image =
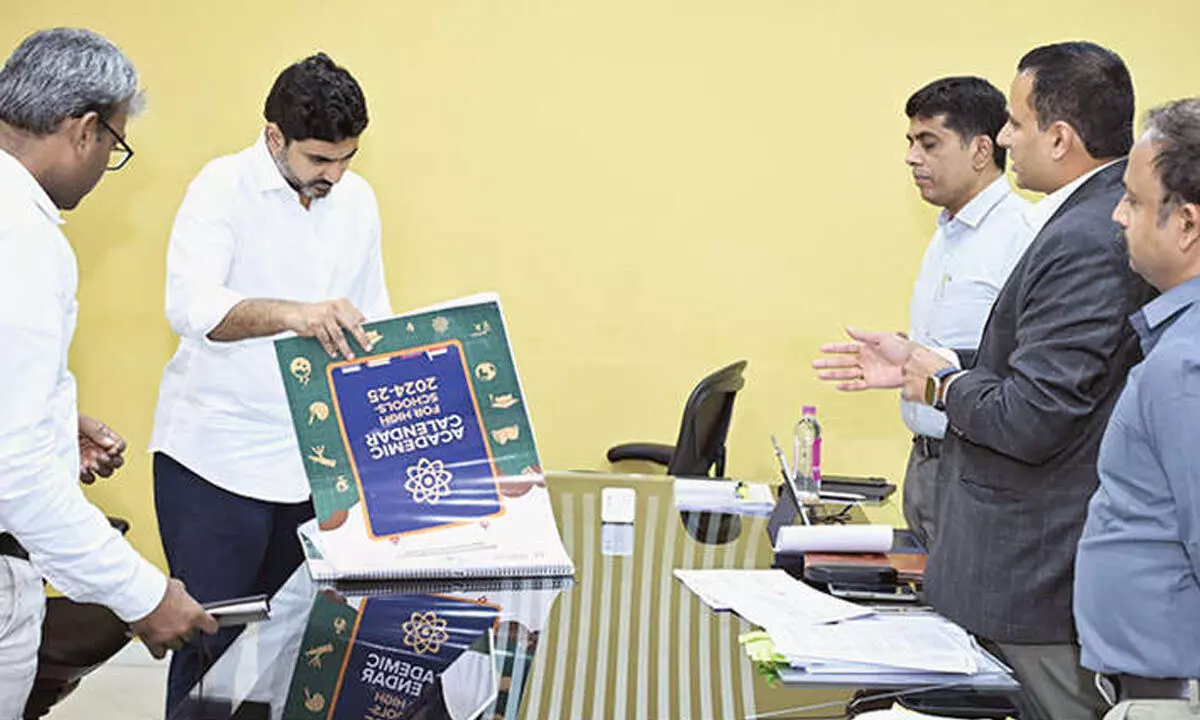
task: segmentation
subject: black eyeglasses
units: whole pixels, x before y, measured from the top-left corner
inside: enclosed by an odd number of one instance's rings
[[[110,152],[110,157],[109,162],[106,168],[109,171],[116,171],[121,169],[127,164],[134,154],[133,150],[127,143],[123,137],[118,133],[103,119],[98,117],[99,121],[114,137],[116,142]]]

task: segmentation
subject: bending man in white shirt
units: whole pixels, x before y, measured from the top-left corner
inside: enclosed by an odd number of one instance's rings
[[[133,66],[112,43],[89,31],[62,28],[33,34],[18,47],[0,70],[0,295],[0,481],[0,639],[0,720],[21,718],[35,673],[44,607],[43,575],[73,600],[107,605],[161,657],[167,647],[179,647],[195,626],[214,633],[217,625],[175,580],[170,580],[136,553],[81,492],[79,479],[108,474],[118,464],[123,442],[78,413],[75,380],[66,363],[75,324],[78,275],[75,254],[61,230],[61,210],[71,210],[93,189],[107,169],[119,169],[132,154],[123,138],[126,121],[138,102],[138,78]],[[81,442],[86,465],[81,467]]]
[[[153,435],[156,506],[164,548],[171,568],[202,601],[275,592],[303,560],[295,528],[314,514],[272,342],[277,334],[289,331],[319,340],[332,357],[371,349],[361,323],[392,314],[382,267],[379,212],[368,182],[347,170],[368,121],[364,95],[353,77],[322,53],[287,67],[277,78],[265,102],[266,127],[256,143],[241,152],[209,162],[189,186],[172,230],[167,264],[166,315],[180,338],[179,348],[164,370]],[[168,686],[168,711],[183,699],[200,671],[197,649],[190,646],[173,657]],[[210,656],[219,656],[235,636],[224,630],[204,648]]]
[[[1004,94],[986,80],[976,77],[948,77],[932,82],[909,97],[904,111],[909,119],[907,163],[923,199],[940,208],[936,231],[927,247],[911,300],[909,337],[921,344],[948,348],[976,348],[995,299],[1032,237],[1022,218],[1029,203],[1013,192],[1004,174],[1006,154],[996,138],[1008,118]],[[901,399],[901,416],[914,437],[904,483],[903,508],[909,526],[929,549],[936,537],[938,497],[937,467],[947,422],[944,412],[926,405]],[[824,344],[821,349],[827,356],[813,361],[821,379],[836,381],[839,390],[858,391],[868,388],[857,368],[860,345],[854,342]]]

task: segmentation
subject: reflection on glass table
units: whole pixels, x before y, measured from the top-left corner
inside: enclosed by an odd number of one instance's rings
[[[855,688],[772,687],[756,673],[737,638],[753,628],[735,614],[711,611],[671,575],[675,568],[768,568],[773,562],[766,517],[677,511],[670,477],[564,473],[547,476],[558,527],[577,569],[574,580],[525,580],[320,586],[301,567],[272,601],[272,619],[249,627],[196,684],[188,703],[171,716],[178,719],[397,720],[404,718],[655,718],[842,717]],[[632,523],[602,523],[601,490],[616,487],[634,489],[637,503]]]

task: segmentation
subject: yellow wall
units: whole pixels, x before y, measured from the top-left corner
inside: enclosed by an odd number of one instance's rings
[[[729,443],[731,474],[768,480],[777,477],[767,434],[786,434],[802,403],[817,403],[826,429],[826,470],[901,477],[908,443],[891,394],[843,396],[817,382],[807,364],[820,340],[837,338],[844,323],[897,329],[906,325],[907,295],[934,217],[913,190],[903,163],[903,101],[918,85],[945,74],[982,73],[1006,90],[1019,54],[1042,42],[1088,37],[1118,50],[1130,64],[1140,96],[1139,113],[1153,103],[1195,92],[1194,71],[1200,56],[1190,24],[1194,0],[1163,0],[1150,7],[1119,0],[1011,0],[1001,3],[810,2],[799,0],[533,0],[308,2],[136,2],[132,0],[0,0],[0,55],[32,30],[53,25],[84,25],[108,35],[134,59],[149,91],[150,109],[129,131],[137,156],[128,168],[107,178],[65,227],[79,254],[81,314],[72,356],[84,409],[117,427],[132,443],[131,462],[119,478],[89,492],[108,512],[132,518],[134,543],[159,560],[146,449],[160,373],[176,342],[161,312],[165,249],[171,221],[188,181],[206,160],[249,144],[261,126],[261,104],[274,76],[286,63],[321,48],[352,70],[366,90],[372,121],[354,168],[372,182],[381,202],[389,283],[397,310],[491,288],[503,298],[545,465],[551,468],[606,468],[604,450],[631,438],[673,441],[684,396],[704,372],[741,357],[751,361]]]

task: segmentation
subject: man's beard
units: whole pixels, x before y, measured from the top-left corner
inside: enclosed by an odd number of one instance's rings
[[[322,180],[316,180],[299,187],[293,186],[298,192],[312,199],[318,199],[327,196],[333,187],[332,183]]]
[[[302,184],[286,162],[286,158],[272,152],[272,157],[281,174],[290,187],[298,193],[310,199],[318,199],[327,196],[333,187],[332,183],[322,179],[315,180]]]

